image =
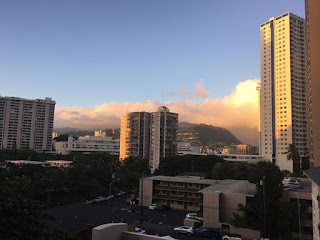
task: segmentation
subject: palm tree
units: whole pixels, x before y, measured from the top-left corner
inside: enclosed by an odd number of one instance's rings
[[[287,160],[292,160],[293,162],[293,172],[298,173],[300,173],[301,165],[300,160],[300,156],[294,144],[289,144],[286,154],[287,154]]]

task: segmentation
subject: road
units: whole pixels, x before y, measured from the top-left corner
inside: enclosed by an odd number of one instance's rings
[[[56,219],[52,221],[46,221],[46,224],[52,229],[57,229],[72,233],[77,233],[86,229],[90,226],[94,227],[103,224],[113,222],[122,222],[131,223],[135,221],[141,221],[140,206],[134,206],[138,211],[134,213],[120,210],[126,207],[133,208],[130,206],[126,205],[126,199],[128,195],[116,198],[113,202],[105,202],[97,204],[86,204],[83,202],[79,202],[47,209],[45,212],[54,217]],[[164,236],[165,235],[170,235],[175,238],[192,240],[200,238],[193,236],[189,236],[181,234],[173,234],[173,227],[183,225],[183,220],[187,212],[174,210],[158,211],[153,211],[143,207],[143,225],[141,226],[148,234]]]

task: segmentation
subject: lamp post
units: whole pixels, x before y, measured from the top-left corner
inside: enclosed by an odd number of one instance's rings
[[[120,178],[115,179],[112,181],[111,182],[109,186],[109,198],[111,195],[112,184],[117,180],[119,180],[119,179]],[[110,197],[109,201],[110,203],[111,199]]]
[[[300,211],[300,204],[299,199],[297,191],[295,194],[296,194],[298,206],[298,217],[299,231],[299,239],[301,240],[301,226]]]

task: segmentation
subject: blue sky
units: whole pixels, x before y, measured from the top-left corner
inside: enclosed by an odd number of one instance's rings
[[[304,0],[269,0],[267,5],[265,1],[249,0],[139,0],[89,1],[75,0],[29,1],[1,0],[0,7],[0,95],[30,98],[42,98],[49,96],[56,100],[58,107],[86,107],[111,102],[133,102],[149,100],[161,100],[161,95],[178,91],[184,86],[189,92],[194,91],[196,82],[202,79],[206,90],[211,93],[211,98],[222,97],[229,94],[239,81],[260,77],[259,37],[259,24],[273,17],[289,11],[304,18]],[[177,97],[167,95],[165,101],[175,101]]]

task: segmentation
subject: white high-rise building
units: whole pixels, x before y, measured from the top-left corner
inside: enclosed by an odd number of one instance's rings
[[[305,20],[291,13],[286,13],[278,17],[273,17],[268,21],[260,25],[260,41],[261,63],[261,85],[257,88],[259,91],[260,112],[259,116],[260,120],[260,137],[259,141],[260,145],[260,154],[277,165],[282,169],[293,171],[293,165],[292,161],[287,160],[287,149],[289,144],[293,144],[299,153],[301,159],[308,156],[307,125],[307,95],[306,68],[305,45]]]
[[[50,151],[52,148],[52,135],[54,116],[55,102],[50,98],[32,100],[14,97],[0,97],[0,149],[32,149],[38,151]]]

